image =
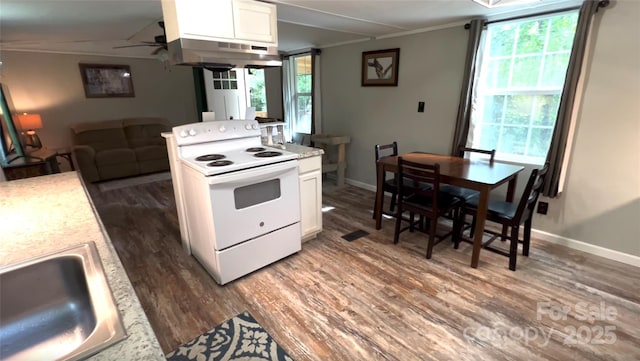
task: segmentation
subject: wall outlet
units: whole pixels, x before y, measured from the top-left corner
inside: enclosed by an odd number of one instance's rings
[[[548,202],[539,202],[538,205],[537,209],[537,213],[541,214],[546,215],[548,211]]]
[[[418,106],[418,112],[423,113],[425,108],[425,102],[423,101],[419,101]]]

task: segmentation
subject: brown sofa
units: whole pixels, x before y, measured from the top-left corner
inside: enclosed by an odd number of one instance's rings
[[[71,127],[72,149],[79,170],[86,181],[93,182],[170,170],[165,139],[160,136],[162,132],[171,131],[171,126],[167,119],[161,118],[129,118],[123,119],[102,121],[77,124]]]

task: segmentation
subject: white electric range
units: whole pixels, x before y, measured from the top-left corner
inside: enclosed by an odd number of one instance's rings
[[[301,247],[300,224],[300,211],[297,154],[262,145],[260,129],[256,120],[229,120],[195,123],[174,127],[172,131],[176,149],[171,176],[180,183],[175,188],[177,200],[182,199],[184,214],[181,221],[185,223],[192,254],[207,270],[219,284],[224,284],[299,251]],[[174,171],[181,173],[176,178]]]

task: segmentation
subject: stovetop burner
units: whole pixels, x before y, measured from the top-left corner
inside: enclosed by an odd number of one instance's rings
[[[207,166],[212,167],[216,167],[225,166],[233,164],[233,162],[228,160],[215,160],[215,161],[208,163]]]
[[[197,161],[214,161],[222,159],[226,158],[225,157],[225,156],[221,154],[209,154],[205,155],[199,156],[194,159]]]
[[[261,152],[266,150],[266,148],[262,147],[250,147],[252,148],[248,148],[247,147],[246,152],[254,153],[257,152]]]
[[[264,151],[254,154],[254,157],[266,158],[267,157],[274,157],[279,156],[283,154],[282,152],[272,151]]]

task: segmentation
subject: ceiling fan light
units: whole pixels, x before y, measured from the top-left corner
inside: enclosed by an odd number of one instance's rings
[[[535,2],[540,2],[543,0],[471,0],[474,2],[488,8],[493,8],[507,6],[513,6],[518,5]]]

